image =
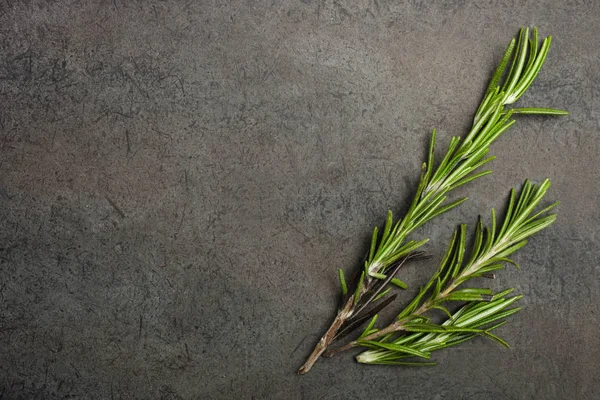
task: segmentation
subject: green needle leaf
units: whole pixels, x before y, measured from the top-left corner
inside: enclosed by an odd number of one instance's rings
[[[510,348],[510,346],[507,342],[495,335],[487,331],[482,334],[486,337],[493,340],[494,341],[507,348]]]
[[[375,254],[378,236],[378,229],[376,226],[373,231],[370,249],[368,259],[369,264],[372,261]]]
[[[339,269],[338,271],[339,279],[342,291],[342,295],[345,296],[346,296],[347,292],[347,287],[345,278],[344,273],[342,269]]]
[[[378,318],[378,316],[377,314],[373,316],[373,317],[363,332],[359,338],[362,338],[368,335],[372,331],[375,324]]]
[[[429,354],[412,348],[407,346],[400,345],[391,343],[385,343],[374,341],[359,341],[360,344],[366,347],[379,348],[389,350],[396,352],[404,353],[409,354],[423,358],[427,359],[431,358]]]
[[[369,364],[388,365],[402,366],[419,367],[426,367],[438,365],[437,364],[436,362],[411,362],[391,361],[376,361]],[[357,361],[362,362],[358,360],[357,358]]]
[[[408,285],[400,280],[396,278],[393,278],[390,282],[396,286],[402,289],[407,289],[408,287]]]
[[[354,305],[357,305],[360,299],[362,287],[363,285],[365,273],[366,272],[362,271],[359,282],[355,291],[354,296]]]
[[[553,115],[564,116],[569,115],[569,112],[565,110],[554,109],[550,108],[512,108],[511,111],[515,114],[522,114],[545,115]]]
[[[393,215],[391,210],[390,210],[387,217],[386,222],[381,240],[381,243],[385,243],[391,232],[392,222],[393,224]]]
[[[517,41],[513,38],[509,43],[499,64],[493,75],[492,79],[491,79],[486,93],[489,93],[496,89],[500,81],[506,70],[509,61],[513,53],[516,42]]]

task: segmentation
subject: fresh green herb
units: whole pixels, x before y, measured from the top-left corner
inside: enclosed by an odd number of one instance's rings
[[[358,339],[338,349],[330,351],[328,356],[353,347],[361,346],[372,349],[361,354],[356,358],[360,363],[379,364],[397,363],[404,358],[415,356],[428,359],[432,351],[455,345],[478,335],[484,336],[508,347],[507,343],[489,332],[501,325],[491,325],[517,312],[520,308],[507,308],[522,296],[506,297],[514,289],[510,289],[494,295],[490,288],[458,288],[473,278],[488,278],[495,277],[492,272],[503,269],[506,263],[518,265],[508,257],[526,244],[528,237],[552,224],[556,218],[555,214],[545,214],[559,203],[554,204],[534,213],[550,186],[550,182],[546,179],[539,186],[526,181],[518,197],[515,190],[511,191],[507,210],[503,223],[497,228],[495,210],[491,211],[491,228],[485,227],[479,217],[470,257],[466,260],[466,226],[462,225],[454,234],[439,268],[411,302],[399,315],[395,322],[380,330],[374,329],[374,323],[369,325]],[[450,317],[441,325],[432,323],[425,314],[433,309],[440,309]],[[468,303],[452,316],[445,305],[452,301]]]
[[[433,362],[413,361],[405,359],[414,356],[416,351],[422,354],[419,358],[429,359],[431,352],[459,344],[478,336],[486,337],[506,347],[510,346],[503,340],[490,332],[506,323],[506,318],[522,309],[518,307],[508,308],[515,302],[523,296],[506,297],[513,291],[509,289],[494,296],[492,301],[472,301],[461,308],[441,325],[432,324],[428,322],[407,324],[404,335],[390,343],[379,341],[362,341],[361,345],[373,349],[359,354],[356,358],[358,362],[368,364],[415,366],[431,366],[437,364]],[[391,346],[400,344],[403,348]],[[409,348],[412,352],[403,350]]]
[[[493,76],[475,115],[471,129],[464,138],[452,137],[445,155],[436,167],[434,160],[436,141],[436,129],[432,132],[427,159],[423,164],[417,189],[409,208],[404,217],[394,220],[392,212],[389,212],[381,235],[378,228],[374,229],[370,247],[361,272],[357,274],[358,281],[348,286],[340,274],[343,298],[336,317],[298,373],[302,374],[307,372],[332,342],[341,337],[338,332],[357,327],[357,321],[371,314],[374,301],[381,299],[380,293],[385,293],[390,282],[401,287],[405,286],[403,282],[395,280],[395,274],[408,258],[421,258],[422,254],[412,254],[427,242],[427,238],[419,240],[407,240],[408,236],[417,229],[437,216],[450,210],[467,200],[467,197],[449,202],[448,196],[454,189],[483,176],[490,174],[491,170],[480,169],[495,157],[487,157],[490,145],[514,124],[513,114],[567,115],[566,111],[544,108],[529,108],[505,109],[506,105],[512,104],[522,96],[537,76],[547,56],[551,42],[551,37],[546,38],[539,47],[537,28],[533,28],[533,39],[528,28],[522,28],[517,40],[513,39],[508,46],[500,63]],[[510,61],[510,69],[505,73]]]

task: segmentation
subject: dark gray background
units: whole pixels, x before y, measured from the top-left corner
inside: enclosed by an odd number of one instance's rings
[[[190,2],[164,1],[0,1],[0,398],[331,399],[395,398],[420,399],[586,399],[600,396],[599,368],[600,338],[598,155],[600,76],[600,6],[594,1],[487,1],[483,2],[305,1]],[[431,127],[438,127],[441,144],[464,133],[502,50],[521,25],[535,25],[555,38],[546,66],[519,105],[567,108],[572,115],[561,118],[524,117],[492,147],[494,174],[466,187],[470,201],[414,235],[433,239],[426,249],[438,258],[457,222],[475,223],[477,214],[503,206],[508,189],[528,178],[553,182],[547,201],[561,200],[558,223],[535,237],[516,257],[523,270],[507,269],[491,286],[497,289],[512,286],[524,295],[523,310],[498,332],[514,346],[510,351],[482,339],[434,355],[440,366],[426,369],[372,367],[355,364],[350,354],[318,363],[308,376],[294,374],[335,312],[338,291],[336,268],[355,269],[374,225],[381,224],[388,208],[401,213],[415,185]],[[435,268],[435,260],[408,266],[401,274],[414,290]],[[402,293],[398,305],[409,300],[410,292]]]

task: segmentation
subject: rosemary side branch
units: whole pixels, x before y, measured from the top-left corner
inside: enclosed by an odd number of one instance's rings
[[[486,337],[504,346],[509,347],[507,342],[490,332],[506,323],[506,318],[520,311],[520,307],[509,307],[523,297],[521,295],[509,297],[514,289],[508,289],[494,295],[490,301],[472,301],[462,307],[448,318],[442,325],[431,324],[425,316],[421,325],[415,323],[407,327],[405,335],[386,345],[382,340],[374,345],[367,341],[363,346],[372,348],[372,350],[366,351],[356,357],[358,362],[368,364],[398,365],[411,366],[431,366],[437,363],[429,361],[409,360],[415,356],[419,358],[428,360],[432,352],[459,344],[479,336]]]
[[[485,227],[480,217],[477,225],[473,247],[469,259],[465,259],[466,239],[466,225],[462,225],[454,234],[438,269],[407,307],[399,314],[395,322],[380,330],[374,328],[375,317],[358,339],[338,349],[330,351],[328,356],[356,346],[374,349],[358,355],[357,360],[363,363],[386,363],[410,356],[429,358],[431,351],[453,345],[478,335],[483,335],[505,344],[501,339],[489,333],[490,328],[478,329],[518,311],[518,309],[504,310],[521,297],[505,297],[512,289],[493,295],[492,290],[487,288],[458,288],[464,283],[474,278],[495,278],[493,272],[504,268],[504,263],[517,265],[509,256],[527,244],[528,237],[552,224],[556,218],[555,214],[545,214],[559,203],[553,204],[539,211],[534,211],[550,187],[550,182],[546,180],[539,185],[525,182],[519,195],[512,188],[505,218],[501,226],[497,227],[495,210],[491,210],[491,227]],[[433,309],[443,310],[450,318],[442,325],[432,324],[424,314]],[[444,304],[453,301],[468,302],[466,306],[452,316]],[[393,338],[397,332],[407,332],[411,334]]]
[[[474,117],[472,127],[464,138],[452,137],[445,155],[435,167],[434,155],[436,143],[436,129],[433,130],[428,151],[427,161],[422,164],[422,171],[416,192],[408,210],[403,217],[395,221],[390,210],[381,234],[378,227],[373,230],[371,245],[365,260],[363,269],[353,287],[352,296],[347,296],[348,290],[343,272],[339,271],[343,294],[345,299],[330,327],[317,344],[314,350],[298,373],[305,374],[332,342],[339,337],[337,333],[341,328],[356,327],[357,307],[365,308],[371,304],[362,298],[371,293],[375,281],[386,281],[381,290],[387,294],[386,286],[390,283],[405,288],[405,284],[389,273],[426,242],[427,238],[420,240],[407,240],[408,236],[417,229],[437,216],[450,210],[466,201],[467,197],[447,202],[449,193],[456,188],[491,173],[491,169],[481,171],[481,167],[496,157],[486,157],[491,144],[514,124],[513,114],[568,115],[566,111],[544,108],[505,109],[506,105],[512,104],[522,96],[537,76],[548,54],[552,37],[545,38],[540,47],[537,28],[533,29],[532,39],[528,28],[522,28],[517,39],[511,40],[491,80]],[[510,69],[506,73],[510,61]]]

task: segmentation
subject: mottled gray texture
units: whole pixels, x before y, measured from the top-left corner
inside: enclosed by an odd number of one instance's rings
[[[481,2],[309,1],[185,2],[171,1],[2,1],[0,12],[0,398],[331,399],[586,399],[599,397],[600,321],[599,139],[600,129],[600,6],[595,1],[489,1]],[[294,374],[335,312],[338,291],[335,268],[353,269],[361,258],[371,227],[381,223],[387,209],[402,211],[414,187],[430,129],[437,126],[441,142],[464,132],[503,48],[521,25],[536,25],[556,39],[545,67],[520,105],[565,107],[573,114],[565,118],[522,118],[494,147],[494,174],[467,187],[471,200],[417,234],[433,238],[427,249],[438,257],[457,222],[474,223],[478,214],[503,205],[508,189],[528,178],[553,180],[548,201],[561,200],[559,222],[538,236],[516,257],[524,269],[504,271],[492,287],[515,286],[524,296],[524,310],[499,332],[514,346],[510,351],[480,339],[435,355],[441,366],[430,369],[401,369],[358,366],[349,355],[321,362],[305,377]],[[434,262],[408,266],[402,277],[415,288],[436,267]]]

